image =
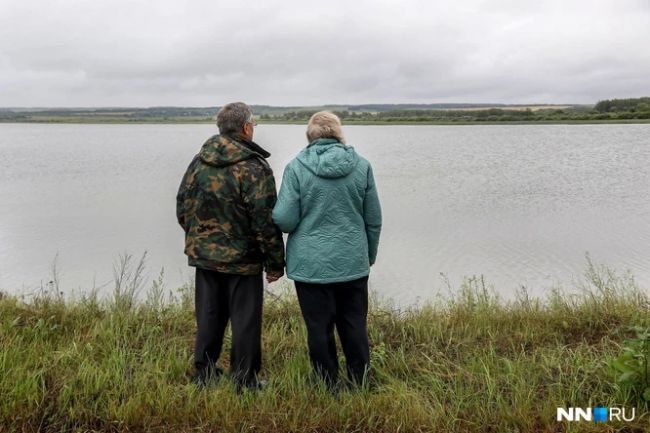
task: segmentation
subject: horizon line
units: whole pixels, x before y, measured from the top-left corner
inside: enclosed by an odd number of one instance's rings
[[[246,103],[247,105],[252,106],[278,108],[307,108],[330,107],[343,107],[366,106],[385,105],[402,106],[406,105],[415,106],[442,105],[489,106],[582,106],[595,105],[595,103],[544,103],[540,102],[530,103],[479,102],[430,102],[426,103],[418,102],[403,102],[399,103],[389,102],[383,102],[379,103],[336,103],[301,105],[276,105],[253,103]],[[224,105],[154,105],[144,106],[126,105],[84,106],[80,105],[74,106],[51,106],[31,105],[29,106],[0,106],[0,110],[19,109],[126,109],[175,108],[219,108]]]

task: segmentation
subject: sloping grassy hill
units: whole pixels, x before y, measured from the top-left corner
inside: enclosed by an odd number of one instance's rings
[[[291,293],[266,297],[263,338],[263,376],[270,381],[263,391],[237,395],[227,379],[206,390],[190,385],[192,350],[195,328],[190,287],[178,293],[171,302],[164,302],[160,285],[144,301],[135,303],[132,292],[117,290],[113,300],[101,302],[94,296],[74,301],[44,296],[26,303],[5,294],[0,301],[0,432],[29,432],[90,431],[123,432],[146,431],[284,432],[289,431],[330,432],[514,432],[609,431],[646,432],[650,430],[649,408],[635,392],[618,386],[609,362],[622,352],[622,343],[633,335],[630,326],[650,326],[650,304],[648,293],[623,280],[594,272],[589,287],[575,297],[555,291],[543,300],[529,299],[523,292],[516,301],[503,302],[489,292],[478,278],[467,280],[455,298],[408,311],[397,311],[374,303],[369,316],[372,376],[368,389],[346,390],[334,396],[311,381],[304,328],[297,303]],[[626,423],[556,422],[556,407],[589,407],[598,405],[636,408],[636,420]],[[222,356],[222,366],[227,367],[227,356]],[[230,349],[227,338],[224,354]]]

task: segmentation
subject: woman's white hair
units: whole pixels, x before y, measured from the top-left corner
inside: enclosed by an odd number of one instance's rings
[[[311,116],[307,128],[306,134],[309,142],[313,141],[320,138],[333,138],[337,140],[341,143],[345,143],[345,138],[342,131],[341,121],[334,113],[327,111],[320,111]]]

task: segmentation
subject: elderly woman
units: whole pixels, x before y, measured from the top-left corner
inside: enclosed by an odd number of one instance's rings
[[[277,203],[273,211],[273,220],[283,232],[289,233],[286,254],[287,276],[295,282],[299,303],[307,327],[309,352],[313,368],[329,387],[337,382],[338,368],[334,331],[336,325],[346,359],[348,376],[353,383],[362,384],[369,366],[369,349],[367,331],[368,287],[369,268],[375,262],[381,226],[381,209],[370,163],[356,153],[353,147],[346,145],[339,118],[332,113],[323,111],[311,116],[307,129],[308,145],[285,168]]]

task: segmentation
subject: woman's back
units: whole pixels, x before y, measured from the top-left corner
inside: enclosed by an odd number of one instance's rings
[[[368,275],[370,266],[375,260],[381,220],[381,213],[370,164],[356,153],[354,149],[330,138],[321,138],[314,141],[286,166],[277,204],[273,213],[273,219],[282,231],[289,233],[287,248],[287,274],[292,280],[315,283],[327,283],[349,281]]]

